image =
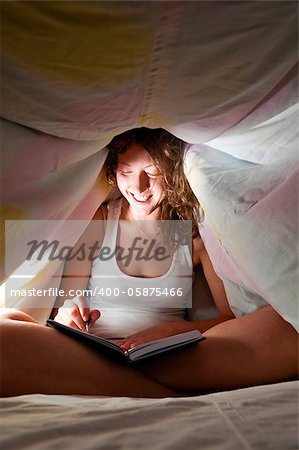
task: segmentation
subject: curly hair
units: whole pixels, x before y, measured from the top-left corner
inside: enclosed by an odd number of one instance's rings
[[[198,224],[201,220],[200,209],[200,205],[189,184],[184,172],[184,157],[188,144],[161,128],[153,129],[143,127],[127,131],[113,138],[111,142],[107,146],[110,151],[105,162],[104,167],[109,184],[112,186],[116,186],[116,175],[118,154],[126,152],[132,144],[138,144],[143,146],[153,160],[154,164],[164,180],[165,196],[160,205],[158,216],[158,220],[192,220],[192,236],[198,235]]]

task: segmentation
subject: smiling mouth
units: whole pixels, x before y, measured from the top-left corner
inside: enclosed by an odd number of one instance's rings
[[[148,202],[148,200],[153,196],[151,195],[143,195],[137,196],[134,194],[130,192],[131,197],[133,198],[135,202],[142,204],[144,204]]]

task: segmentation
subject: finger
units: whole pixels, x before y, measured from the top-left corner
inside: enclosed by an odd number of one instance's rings
[[[142,332],[138,332],[128,336],[122,339],[117,342],[117,345],[124,349],[129,349],[133,343],[139,341],[137,342],[143,343],[144,341],[144,339],[141,333]]]
[[[140,340],[137,340],[135,341],[130,344],[130,348],[135,348],[140,345],[144,343],[144,342]]]
[[[90,312],[89,303],[87,299],[83,296],[78,296],[73,299],[73,302],[75,298],[75,302],[78,306],[80,311],[81,316],[85,322],[89,320],[90,318]]]
[[[133,341],[125,342],[118,344],[120,348],[124,350],[128,350],[136,347],[144,343],[144,342],[140,340],[137,340]]]
[[[86,322],[82,317],[78,306],[76,304],[76,307],[72,310],[70,315],[71,317],[71,321],[76,324],[76,325],[80,330],[85,331],[86,331]]]
[[[121,349],[126,350],[130,348],[130,343],[125,340],[120,340],[122,341],[118,341],[117,344]]]
[[[89,326],[92,327],[96,321],[100,318],[101,314],[99,310],[92,310],[90,311],[89,320]]]
[[[69,326],[77,330],[82,331],[74,321],[71,321]]]
[[[133,344],[136,342],[141,342],[139,341],[138,341],[134,338],[130,339],[128,339],[123,341],[120,345],[120,348],[124,349],[122,350],[127,350],[131,348],[133,348]]]

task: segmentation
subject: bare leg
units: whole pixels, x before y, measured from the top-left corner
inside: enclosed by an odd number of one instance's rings
[[[122,396],[169,397],[176,396],[175,392],[152,380],[135,370],[107,359],[99,353],[55,330],[39,324],[27,314],[14,310],[9,310],[2,316],[1,331],[1,396],[17,395],[29,393],[63,394],[100,395]]]
[[[142,371],[153,379],[174,389],[189,389],[197,391],[233,389],[248,386],[278,382],[298,377],[298,335],[294,328],[286,322],[270,307],[264,307],[247,316],[221,323],[205,332],[207,340],[178,354],[173,354],[144,366]]]
[[[40,325],[23,313],[15,312],[15,319],[9,318],[3,321],[3,332],[2,395],[16,395],[24,393],[49,393],[155,397],[176,396],[184,392],[229,389],[282,381],[298,375],[298,336],[295,330],[287,323],[270,307],[265,307],[245,317],[224,322],[212,328],[205,333],[208,339],[204,342],[187,350],[176,353],[144,365],[142,370],[144,375],[135,370],[110,361],[100,354],[52,329]]]

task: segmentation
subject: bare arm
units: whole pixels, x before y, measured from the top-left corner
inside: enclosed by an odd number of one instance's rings
[[[93,261],[96,257],[98,251],[101,247],[105,231],[105,207],[100,207],[90,223],[76,244],[73,249],[72,254],[79,256],[71,259],[65,263],[64,269],[59,290],[64,294],[56,299],[57,307],[53,309],[51,317],[61,322],[80,329],[85,329],[85,325],[86,317],[90,319],[89,312],[89,308],[87,300],[79,296],[79,292],[83,294],[87,287]],[[100,313],[92,314],[92,321],[98,320]]]
[[[64,291],[65,295],[60,297],[61,303],[66,299],[74,297],[76,295],[69,295],[69,290],[86,289],[90,275],[92,263],[93,262],[92,257],[95,258],[97,253],[96,248],[100,248],[104,237],[105,229],[104,217],[105,213],[103,207],[100,207],[97,211],[86,229],[73,248],[73,254],[79,254],[79,249],[83,247],[85,250],[84,255],[81,259],[82,251],[79,258],[74,258],[66,262],[65,265],[60,286],[60,289]],[[94,246],[94,250],[90,250],[93,248]]]
[[[203,271],[217,309],[220,317],[227,318],[225,320],[235,318],[230,308],[222,280],[218,276],[216,273],[200,236],[198,235],[193,241],[193,248],[192,246],[193,254],[193,264],[195,268],[200,264],[202,264]]]

